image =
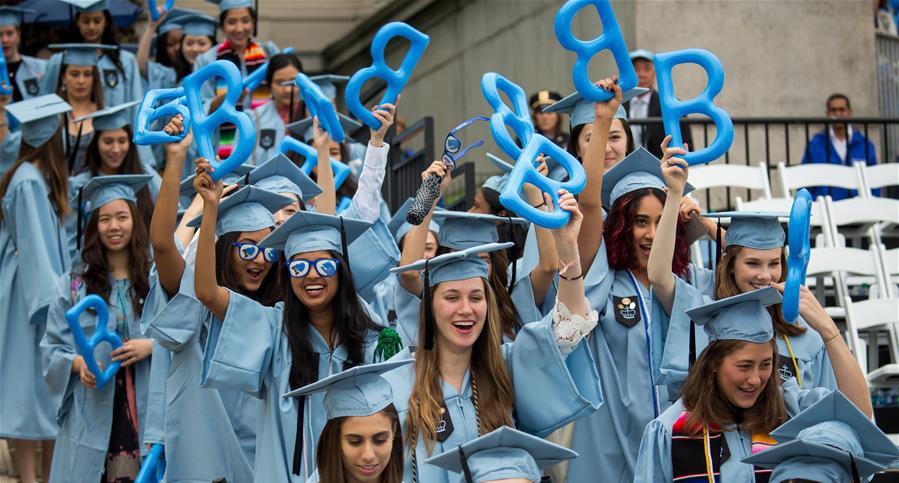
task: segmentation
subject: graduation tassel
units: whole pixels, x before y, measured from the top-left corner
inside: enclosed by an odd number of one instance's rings
[[[82,201],[83,187],[78,190],[77,202],[76,207],[77,215],[76,226],[77,224],[76,235],[76,248],[80,251],[81,246],[82,230],[82,224],[83,212]]]
[[[514,288],[517,276],[517,265],[516,263],[517,257],[509,256],[512,267],[511,278],[509,281],[508,292],[510,296]],[[507,217],[509,225],[514,228],[511,217]],[[511,255],[513,246],[507,249],[507,254]]]
[[[74,146],[69,154],[69,159],[68,161],[70,173],[71,173],[74,167],[75,159],[77,155],[80,145],[83,128],[83,121],[79,126]]]
[[[461,445],[458,446],[458,450],[464,477],[467,483],[473,483],[473,479],[471,473],[465,453]]]
[[[288,124],[292,124],[294,117],[294,97],[295,95],[293,91],[294,87],[291,87],[290,101],[289,105],[288,120]]]
[[[425,331],[424,349],[429,351],[433,349],[434,327],[435,323],[433,319],[430,291],[428,260],[426,260],[425,263],[424,276],[423,300],[424,305]]]
[[[854,457],[850,452],[849,454],[850,460],[850,464],[852,476],[852,483],[862,483],[862,479],[861,479],[855,462]]]
[[[713,269],[716,270],[720,260],[722,249],[721,227],[721,223],[720,218],[718,218],[716,228],[716,249],[715,254],[716,252],[715,263]]]

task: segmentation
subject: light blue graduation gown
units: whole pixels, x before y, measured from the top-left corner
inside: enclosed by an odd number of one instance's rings
[[[661,415],[648,424],[644,433],[637,462],[634,483],[671,483],[673,478],[672,474],[671,451],[672,427],[684,411],[682,400],[678,400]],[[752,454],[752,434],[732,425],[724,433],[731,456],[721,465],[719,481],[729,483],[755,483],[755,477],[752,466],[741,461]],[[796,384],[795,379],[791,379],[781,387],[788,414],[794,416],[831,392],[822,388],[801,391]],[[568,479],[573,482],[581,480]]]
[[[97,66],[100,77],[100,85],[104,95],[104,106],[109,107],[115,106],[132,101],[141,100],[144,92],[143,82],[134,54],[124,49],[119,49],[119,56],[122,72],[118,68],[108,55],[101,56]],[[47,61],[46,72],[42,84],[42,93],[47,94],[55,93],[58,80],[61,70],[62,52],[57,52]],[[133,113],[137,112],[135,107]]]
[[[47,65],[48,61],[30,56],[20,55],[22,62],[17,71],[15,77],[15,81],[24,101],[41,95],[41,84]]]
[[[251,117],[254,121],[256,129],[256,146],[252,158],[249,162],[253,165],[259,165],[265,162],[279,152],[278,148],[286,132],[286,126],[278,112],[274,101],[266,103],[250,112]]]
[[[379,316],[384,326],[396,327],[396,314],[394,302],[394,294],[398,281],[396,274],[390,274],[387,278],[374,286],[374,296],[371,303],[372,311]]]
[[[396,267],[400,259],[400,252],[390,231],[383,219],[379,217],[373,224],[348,246],[350,267],[358,296],[369,304],[375,299],[375,286],[390,275],[389,269]],[[340,216],[362,219],[355,196],[348,209],[341,213]],[[386,319],[379,318],[379,322]]]
[[[691,321],[686,314],[687,310],[706,304],[713,300],[714,286],[714,272],[705,271],[705,281],[711,280],[711,290],[704,290],[696,287],[675,276],[675,295],[670,316],[657,300],[653,300],[652,319],[660,328],[660,334],[664,336],[661,343],[655,347],[654,358],[658,365],[656,371],[657,383],[679,385],[686,379],[689,368],[689,333]],[[836,389],[836,380],[822,338],[800,317],[797,323],[806,328],[806,332],[797,336],[788,336],[789,348],[783,337],[777,336],[776,341],[780,357],[778,371],[784,382],[796,373],[790,353],[790,348],[800,370],[801,388],[823,387],[829,389]],[[694,330],[697,357],[709,342],[704,330],[698,327]]]
[[[153,284],[147,298],[150,304],[164,303],[163,307],[151,318],[144,317],[142,321],[143,332],[169,351],[171,355],[165,390],[166,403],[164,435],[167,465],[166,482],[208,482],[220,478],[238,482],[247,482],[253,479],[252,463],[254,459],[256,431],[260,405],[257,399],[235,390],[205,388],[199,385],[203,361],[203,347],[209,327],[216,319],[196,298],[194,291],[194,276],[190,267],[185,267],[178,293],[169,299],[158,282]]]
[[[4,381],[0,394],[0,438],[39,440],[54,439],[58,430],[56,419],[59,400],[53,398],[43,378],[39,344],[46,327],[48,308],[56,298],[57,283],[70,269],[70,260],[64,231],[49,200],[49,188],[42,174],[31,162],[24,162],[12,177],[2,201],[3,220],[0,224],[0,381]]]
[[[21,130],[10,132],[9,131],[0,144],[0,177],[2,177],[13,165],[18,158],[21,145]],[[10,115],[8,119],[13,118]]]
[[[603,240],[585,279],[585,291],[592,307],[600,313],[600,321],[589,337],[589,345],[596,358],[605,404],[595,413],[575,422],[571,447],[582,456],[569,463],[568,481],[572,483],[589,480],[599,474],[605,475],[605,482],[631,482],[643,428],[677,397],[668,397],[669,387],[659,385],[651,376],[653,345],[659,343],[659,329],[653,319],[647,320],[646,313],[650,312],[649,291],[627,271],[611,270],[608,266],[606,246]],[[627,297],[632,304],[619,313],[617,303]]]
[[[554,430],[595,411],[603,402],[603,395],[600,390],[595,361],[588,346],[582,343],[566,357],[559,352],[552,325],[551,315],[542,320],[528,324],[518,333],[514,342],[502,345],[503,356],[514,388],[514,415],[519,429],[544,438]],[[424,462],[430,456],[442,453],[478,437],[475,408],[472,399],[470,372],[466,372],[462,386],[462,395],[452,386],[441,380],[445,405],[453,424],[453,431],[444,442],[435,441],[434,449],[429,455],[423,439],[418,437],[415,451],[418,464],[417,481],[421,483],[448,483],[458,481],[458,475]],[[394,404],[405,432],[409,400],[415,378],[414,363],[386,373],[383,377],[391,384]],[[406,446],[404,479],[412,481],[412,450]],[[411,351],[407,348],[393,357],[397,359],[413,357]]]
[[[176,71],[171,67],[165,66],[154,61],[147,61],[147,78],[142,78],[144,91],[156,89],[174,88],[178,85]]]
[[[57,417],[60,428],[53,454],[52,469],[49,481],[53,483],[78,483],[99,481],[104,471],[112,426],[116,384],[113,378],[100,390],[83,386],[78,375],[71,372],[72,363],[78,353],[75,341],[66,319],[66,311],[73,306],[72,289],[68,279],[62,279],[58,285],[58,296],[49,309],[47,330],[41,343],[45,379],[56,400],[62,401]],[[107,329],[123,338],[142,339],[139,320],[132,308],[128,281],[111,280],[112,287],[108,302],[109,318],[106,322]],[[137,428],[142,435],[145,428],[148,394],[148,381],[150,362],[149,357],[133,365],[135,393],[138,415]],[[91,337],[98,324],[97,316],[85,310],[79,318],[86,337]],[[104,368],[109,365],[109,349],[94,351]],[[76,291],[77,302],[87,295],[85,284],[80,283]],[[127,326],[128,333],[124,334],[118,331],[119,316]],[[119,306],[119,299],[124,300],[124,307]]]
[[[263,408],[259,423],[256,442],[255,483],[304,482],[311,475],[315,464],[315,450],[319,436],[327,420],[323,406],[324,393],[320,392],[307,397],[303,409],[303,461],[298,475],[293,474],[293,457],[295,448],[299,398],[282,398],[291,388],[289,379],[292,360],[292,354],[283,325],[283,306],[266,307],[242,295],[231,292],[227,313],[223,321],[213,321],[208,337],[203,365],[202,383],[204,387],[238,390],[261,399]],[[313,349],[318,355],[318,379],[343,371],[349,357],[343,345],[332,349],[318,331],[310,325],[308,332]],[[369,331],[366,337],[363,364],[370,364],[373,360],[378,336],[377,332]]]

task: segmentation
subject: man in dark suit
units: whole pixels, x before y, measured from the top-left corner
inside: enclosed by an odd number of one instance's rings
[[[654,65],[652,61],[653,54],[647,50],[639,49],[630,53],[631,60],[638,78],[638,86],[649,89],[649,91],[623,104],[628,116],[628,121],[647,118],[661,118],[661,112],[659,95],[655,88],[655,76]],[[661,159],[662,155],[660,145],[666,134],[662,123],[652,123],[647,125],[639,125],[631,124],[631,130],[634,137],[634,146],[644,146],[650,153]],[[690,128],[686,123],[680,122],[683,140],[692,151],[694,148]]]

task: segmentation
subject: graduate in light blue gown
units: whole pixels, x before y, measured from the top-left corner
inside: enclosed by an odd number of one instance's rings
[[[875,473],[882,471],[899,457],[899,451],[894,443],[880,429],[840,392],[835,390],[772,432],[771,436],[777,441],[777,445],[743,459],[744,463],[773,469],[768,483],[781,483],[793,481],[813,481],[819,483],[862,483]]]
[[[128,51],[120,48],[116,38],[115,26],[106,0],[98,0],[92,3],[81,0],[61,0],[76,6],[75,23],[81,43],[90,44],[102,44],[112,46],[113,50],[103,52],[96,66],[100,77],[100,81],[105,106],[113,106],[132,101],[140,101],[143,95],[143,86],[135,55]],[[49,58],[42,86],[42,92],[48,93],[55,92],[60,74],[63,54],[58,52]],[[66,8],[64,4],[59,8]],[[131,111],[136,114],[136,109]]]
[[[147,11],[147,26],[140,39],[136,56],[136,60],[141,74],[144,90],[176,87],[178,79],[175,67],[180,51],[183,34],[183,21],[185,17],[203,14],[198,11],[176,7],[168,11],[162,12],[157,20],[153,20],[151,13]],[[215,30],[213,19],[213,35]],[[150,59],[154,52],[154,60]]]
[[[380,376],[385,372],[411,363],[410,358],[354,367],[288,393],[281,397],[305,397],[324,391],[323,404],[327,421],[319,439],[316,454],[316,470],[306,483],[346,483],[350,481],[376,481],[380,483],[402,483],[403,467],[403,438],[398,414],[394,405],[391,385]]]
[[[326,421],[320,394],[298,399],[282,399],[282,394],[348,368],[386,359],[398,350],[399,339],[393,330],[378,326],[353,285],[354,275],[347,262],[356,255],[346,247],[370,228],[370,224],[359,220],[303,211],[295,214],[257,245],[263,250],[282,251],[284,256],[271,270],[279,277],[284,291],[282,303],[267,307],[243,295],[218,286],[214,277],[215,264],[209,249],[212,240],[203,240],[210,222],[207,217],[214,214],[215,206],[205,206],[197,257],[196,294],[217,318],[210,329],[206,346],[202,382],[205,387],[237,389],[260,399],[263,407],[257,432],[255,482],[304,482],[313,473],[316,443]],[[198,188],[208,204],[210,199]],[[205,172],[197,177],[209,179]]]
[[[275,227],[279,226],[296,213],[302,210],[307,210],[307,204],[314,206],[314,199],[324,191],[319,186],[283,154],[277,153],[264,163],[250,171],[245,178],[238,181],[244,184],[249,184],[293,199],[292,203],[274,213]]]
[[[747,483],[767,480],[770,470],[744,463],[743,459],[778,443],[770,434],[776,427],[832,392],[824,388],[800,389],[793,377],[783,384],[775,372],[776,351],[773,322],[768,307],[782,302],[778,288],[768,287],[726,298],[690,310],[688,314],[695,323],[702,326],[710,342],[691,369],[685,382],[683,396],[646,427],[636,467],[634,483],[685,481],[686,476],[694,476],[696,480]],[[833,321],[826,313],[812,293],[806,289],[801,292],[800,311],[808,323],[818,331],[829,334],[827,341],[839,389],[867,418],[871,418],[873,411],[865,377]]]
[[[778,219],[788,219],[789,213],[747,212],[729,212],[706,214],[706,218],[730,218],[730,224],[724,236],[724,252],[717,266],[718,277],[714,282],[714,291],[710,294],[674,275],[670,263],[675,245],[675,222],[682,213],[681,193],[686,179],[685,162],[677,156],[685,152],[679,148],[668,148],[664,141],[665,155],[662,167],[669,193],[650,258],[649,271],[653,289],[652,317],[664,338],[664,345],[655,347],[661,351],[654,354],[658,367],[657,382],[667,384],[678,384],[684,380],[689,368],[691,350],[694,354],[701,351],[707,341],[691,325],[685,311],[715,298],[735,295],[784,281],[787,274],[785,245],[786,236]],[[795,376],[801,388],[822,387],[833,389],[837,385],[822,338],[801,317],[794,322],[784,321],[780,305],[772,308],[779,357],[777,363],[779,375],[783,381]],[[690,347],[692,331],[695,348],[684,352],[683,347]]]
[[[564,447],[506,426],[503,426],[489,433],[429,459],[428,464],[440,467],[462,475],[461,483],[487,483],[500,481],[508,483],[541,483],[543,476],[543,471],[561,462],[577,458],[577,453]]]
[[[524,226],[528,223],[522,218],[503,217],[477,213],[440,210],[429,215],[426,220],[429,224],[432,219],[437,219],[441,226],[438,239],[438,254],[499,242],[498,225],[513,225]],[[515,335],[524,323],[543,318],[536,310],[526,307],[522,314],[515,305],[509,293],[509,270],[511,266],[508,256],[509,250],[493,251],[485,255],[489,268],[488,279],[495,294],[501,322],[501,333],[505,341],[514,340]],[[406,345],[416,345],[418,338],[418,317],[420,302],[418,295],[423,289],[421,278],[415,273],[407,272],[399,275],[401,287],[397,287],[395,303],[402,308],[398,311],[397,323]],[[410,243],[404,247],[407,251],[403,256],[422,259],[423,250],[420,244]],[[524,320],[522,315],[527,315],[531,320]],[[416,241],[421,238],[409,238]]]
[[[19,49],[22,36],[22,25],[26,14],[32,13],[31,10],[10,6],[0,6],[0,31],[5,37],[13,39],[10,46],[4,49],[4,54],[9,76],[13,84],[12,102],[17,102],[35,97],[40,95],[40,83],[43,77],[46,66],[46,60],[20,54]]]
[[[36,441],[44,441],[44,474],[49,474],[49,462],[58,428],[56,418],[60,400],[53,398],[42,376],[39,343],[46,327],[48,309],[56,296],[55,290],[61,278],[65,277],[71,266],[63,221],[70,211],[65,183],[68,173],[62,150],[60,114],[70,111],[71,107],[56,95],[38,97],[9,105],[6,111],[21,124],[22,147],[16,161],[0,182],[0,299],[0,378],[7,388],[0,392],[0,438],[12,439],[16,445],[19,464],[18,473],[22,481],[36,481],[35,462]]]
[[[79,198],[79,191],[93,178],[103,175],[150,175],[150,182],[137,193],[137,204],[138,212],[148,227],[152,216],[153,204],[161,185],[161,179],[154,169],[141,161],[139,154],[140,148],[132,142],[133,132],[131,125],[131,110],[137,102],[131,102],[101,110],[74,120],[78,124],[90,119],[93,125],[93,134],[85,153],[85,171],[69,179],[69,192],[74,202],[73,207],[76,211],[67,225],[73,260],[78,260],[77,252],[80,248],[79,243],[80,225],[91,210],[83,196]]]
[[[140,318],[149,288],[150,259],[148,229],[136,208],[136,192],[150,181],[149,175],[114,175],[94,178],[84,189],[83,197],[90,200],[90,210],[84,233],[83,267],[69,277],[60,280],[56,298],[49,308],[48,326],[41,343],[44,377],[56,400],[62,401],[57,417],[60,427],[53,456],[52,471],[47,481],[56,483],[134,479],[137,474],[143,449],[141,432],[145,428],[148,397],[148,382],[153,341],[144,337],[140,330]],[[90,337],[100,322],[121,338],[124,345],[112,351],[94,351],[98,361],[104,368],[116,360],[122,364],[115,376],[101,389],[96,388],[97,380],[79,353],[65,312],[90,293],[102,296],[109,310],[109,320],[99,320],[96,314],[84,311],[79,320],[86,337]]]
[[[588,346],[580,341],[595,327],[597,316],[584,298],[583,281],[576,242],[582,217],[573,196],[563,191],[560,198],[561,208],[571,214],[569,224],[553,232],[558,257],[565,262],[561,271],[557,302],[550,316],[523,326],[512,343],[501,344],[501,327],[495,297],[487,279],[488,265],[483,259],[489,252],[508,248],[509,244],[490,244],[450,253],[397,268],[399,272],[424,270],[424,300],[417,347],[404,349],[396,358],[415,358],[413,365],[397,368],[384,376],[393,386],[394,402],[400,415],[406,440],[405,480],[412,482],[448,483],[457,480],[448,471],[425,463],[430,456],[441,453],[505,425],[516,425],[520,430],[543,437],[569,422],[594,412],[602,402],[596,365]]]
[[[578,153],[587,175],[586,186],[579,196],[587,222],[578,238],[582,262],[585,268],[585,291],[592,307],[600,313],[600,321],[588,342],[596,358],[605,404],[595,413],[575,422],[560,438],[582,456],[568,465],[567,482],[585,481],[603,473],[610,482],[631,482],[643,428],[670,403],[664,386],[658,387],[652,376],[652,347],[658,338],[649,310],[648,258],[665,197],[664,186],[658,159],[641,148],[624,157],[634,145],[619,102],[639,93],[639,87],[624,93],[612,79],[604,79],[598,84],[616,96],[606,102],[590,103],[574,93],[546,110],[571,112],[573,149]],[[690,273],[690,280],[701,280],[690,267],[687,250],[683,250],[673,262],[678,272]]]
[[[398,314],[401,310],[408,314],[415,314],[420,300],[411,294],[405,293],[414,304],[414,308],[408,307],[398,307],[395,303],[395,296],[398,282],[396,274],[391,274],[384,280],[374,287],[375,297],[371,304],[374,311],[379,315],[386,326],[395,327],[402,339],[406,341],[417,341],[417,321],[414,325],[410,324],[398,325]],[[388,229],[393,236],[398,248],[402,251],[405,237],[413,229],[413,225],[406,222],[406,217],[414,199],[409,197],[397,210],[387,224]],[[432,218],[428,223],[428,230],[425,241],[422,259],[431,259],[437,254],[440,225]],[[414,332],[405,332],[411,328]]]

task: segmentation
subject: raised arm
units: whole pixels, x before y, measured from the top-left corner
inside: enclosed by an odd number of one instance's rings
[[[687,178],[687,163],[682,159],[674,156],[686,154],[686,150],[676,147],[667,147],[672,136],[666,136],[661,145],[664,152],[661,167],[668,191],[660,222],[653,243],[648,262],[647,272],[654,294],[661,303],[666,313],[670,314],[675,294],[675,276],[672,272],[672,263],[674,254],[678,221],[684,188]]]
[[[589,129],[586,153],[582,154],[583,166],[586,172],[587,180],[585,188],[579,195],[580,209],[587,222],[578,237],[581,264],[585,269],[589,269],[599,249],[602,239],[602,181],[605,168],[605,152],[612,121],[621,102],[622,93],[620,88],[615,82],[616,78],[605,78],[596,84],[615,95],[608,101],[594,104],[595,118],[593,124],[587,126],[583,129]]]
[[[571,194],[564,190],[560,190],[559,205],[561,209],[570,213],[570,220],[565,226],[552,232],[560,265],[559,274],[558,303],[563,304],[572,315],[576,315],[586,318],[590,308],[585,295],[584,282],[584,271],[580,261],[577,239],[584,218],[578,207],[578,201]],[[551,204],[551,199],[546,195],[547,204]]]
[[[136,55],[136,61],[142,77],[146,79],[148,76],[148,64],[150,55],[152,48],[153,39],[156,33],[158,26],[162,24],[167,16],[168,12],[163,13],[158,20],[154,21],[148,10],[147,17],[147,27],[144,31],[140,39],[138,49]]]
[[[357,210],[365,221],[374,222],[380,215],[380,190],[384,179],[389,146],[383,142],[385,134],[394,121],[396,107],[392,104],[385,104],[373,110],[373,114],[381,123],[381,127],[377,130],[371,130],[370,140],[365,152],[365,157],[356,192],[353,197],[353,201],[356,205]]]
[[[316,171],[317,175],[316,182],[323,191],[316,199],[316,209],[319,213],[332,215],[336,214],[336,188],[333,173],[331,166],[329,146],[331,139],[330,135],[325,131],[321,129],[317,117],[313,121],[313,146],[317,152],[317,166]]]
[[[813,293],[806,286],[800,286],[800,315],[822,338],[832,367],[837,384],[837,388],[861,410],[869,418],[873,418],[873,409],[865,375],[833,320],[827,313]],[[786,283],[773,284],[782,293]]]
[[[174,235],[177,222],[178,200],[180,185],[180,177],[187,150],[193,138],[192,134],[188,134],[181,142],[166,145],[166,169],[164,170],[162,184],[158,194],[150,226],[150,237],[159,279],[162,288],[170,295],[177,293],[184,268],[184,261],[176,245]],[[183,121],[180,115],[172,119],[164,129],[169,134],[177,134],[183,130]]]
[[[433,162],[421,175],[423,180],[433,173],[443,178],[440,184],[440,194],[435,200],[430,210],[422,222],[411,230],[404,238],[400,262],[400,266],[407,265],[424,258],[424,254],[427,236],[434,209],[451,181],[451,172],[441,159]],[[423,282],[418,272],[412,271],[401,272],[398,280],[404,289],[413,294],[420,296],[423,290]]]
[[[226,314],[230,295],[228,290],[218,285],[216,275],[215,246],[215,238],[218,210],[220,199],[223,189],[223,181],[214,182],[209,174],[214,170],[205,158],[197,158],[197,175],[194,181],[194,187],[203,200],[203,215],[198,239],[194,282],[197,299],[202,303],[218,318],[223,320]]]
[[[559,267],[557,252],[551,231],[536,224],[534,225],[539,256],[539,261],[536,269],[531,272],[530,279],[535,303],[539,305],[543,301]],[[543,193],[539,188],[527,183],[524,188],[529,203],[533,206],[543,206],[539,209],[546,210]],[[545,176],[549,172],[545,160],[541,155],[538,172]]]

